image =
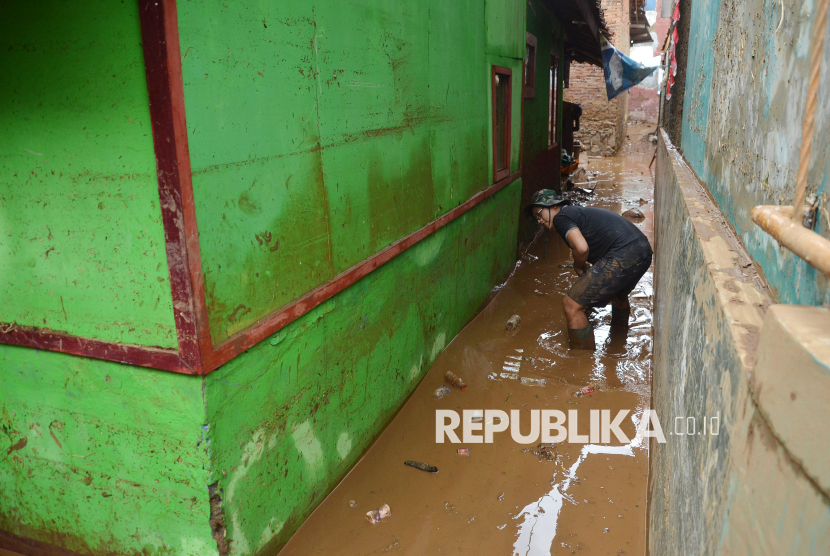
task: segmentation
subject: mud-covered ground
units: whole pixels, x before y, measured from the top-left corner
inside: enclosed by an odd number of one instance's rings
[[[346,478],[334,490],[283,549],[281,555],[454,554],[523,555],[598,554],[644,554],[648,442],[642,439],[642,414],[650,399],[652,331],[652,274],[648,271],[631,296],[632,318],[628,333],[610,330],[610,307],[593,311],[597,352],[569,351],[561,298],[576,278],[571,266],[570,252],[554,232],[547,240],[543,233],[522,256],[510,278],[496,289],[493,299],[445,349],[401,411]],[[493,444],[464,442],[460,427],[457,431],[462,443],[436,443],[436,413],[437,409],[518,411],[522,434],[529,433],[531,410],[576,410],[579,434],[589,434],[589,410],[629,410],[621,428],[630,441],[624,444],[611,435],[609,443],[557,443],[553,449],[515,442],[508,431],[495,433]],[[641,137],[647,129],[630,129],[632,147],[619,157],[582,161],[597,182],[594,194],[573,193],[577,203],[623,212],[636,207],[646,216],[638,225],[651,239],[653,178],[648,168],[654,148]],[[451,393],[437,400],[433,395],[449,369],[467,382],[464,392],[451,386]],[[364,515],[386,503],[392,514],[373,526]],[[409,459],[438,467],[438,473],[428,473],[403,464]],[[599,392],[575,398],[575,392],[589,383],[599,384]],[[522,325],[511,333],[504,328],[511,315],[520,315]],[[545,379],[545,386],[525,385],[520,378]],[[459,448],[468,448],[468,455],[458,455]]]

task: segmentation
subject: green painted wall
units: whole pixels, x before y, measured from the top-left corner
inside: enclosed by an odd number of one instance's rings
[[[224,339],[468,199],[492,184],[491,65],[509,66],[514,72],[511,170],[518,171],[521,129],[521,74],[524,39],[524,3],[515,1],[496,3],[411,1],[399,2],[329,2],[234,6],[233,17],[225,10],[188,2],[180,6],[181,45],[196,200],[213,342]],[[517,182],[273,336],[207,376],[205,389],[215,479],[221,488],[225,523],[233,555],[271,553],[281,546],[365,450],[410,393],[436,356],[473,314],[514,262],[521,181]]]
[[[66,331],[78,336],[143,345],[177,347],[160,209],[137,8],[135,3],[87,2],[82,6],[51,1],[4,5],[0,26],[0,166],[0,321]]]
[[[519,180],[254,348],[202,379],[27,348],[0,346],[0,366],[5,376],[0,408],[0,449],[7,453],[0,461],[0,529],[85,554],[164,554],[194,556],[218,554],[210,529],[207,485],[218,482],[226,527],[234,556],[278,549],[370,445],[442,350],[485,301],[493,285],[506,275],[514,261],[521,180]]]
[[[207,485],[208,449],[203,430],[204,412],[201,378],[25,348],[0,345],[0,367],[3,381],[0,414],[0,530],[72,550],[83,555],[137,554],[156,555],[208,556],[217,552],[210,530]]]
[[[514,264],[521,186],[518,180],[303,317],[203,379],[24,348],[0,346],[0,371],[3,375],[0,477],[0,530],[88,554],[218,555],[211,532],[208,486],[216,483],[233,556],[275,551],[362,454],[408,396],[438,354],[471,317]],[[469,199],[492,184],[491,64],[513,69],[512,171],[519,170],[524,4],[520,1],[411,2],[285,3],[275,6],[178,3],[187,114],[194,187],[213,338],[219,341]],[[51,91],[54,107],[69,93],[71,105],[45,112],[26,133],[51,137],[47,121],[64,113],[63,127],[95,128],[94,136],[63,133],[64,164],[40,198],[25,187],[29,202],[6,207],[22,193],[3,191],[3,218],[15,217],[16,243],[3,241],[2,250],[44,243],[19,231],[19,207],[27,207],[27,231],[49,226],[54,239],[66,235],[66,251],[79,253],[69,267],[33,268],[32,276],[61,276],[71,296],[97,285],[94,309],[123,321],[158,297],[129,283],[153,269],[151,286],[163,293],[155,315],[169,314],[169,341],[159,345],[176,345],[159,215],[135,4],[126,8],[97,6],[102,21],[52,8],[48,16],[33,10],[30,20],[79,22],[50,32],[76,36],[70,47],[33,29],[14,32],[52,46],[41,62],[69,72],[60,95],[30,74],[31,90]],[[106,297],[116,286],[101,288],[100,261],[135,298],[127,308]],[[11,160],[21,168],[22,124],[13,141],[1,136],[4,181]],[[118,115],[108,96],[123,90],[139,114]],[[32,118],[42,101],[5,96],[31,105],[2,117]],[[106,75],[125,75],[110,67],[117,62],[137,73],[128,84]],[[113,230],[145,249],[125,252]],[[117,320],[110,334],[140,334]],[[18,38],[10,52],[19,57],[32,55]],[[83,172],[64,182],[78,159],[86,160]],[[88,330],[70,319],[65,328],[74,334]],[[131,173],[113,173],[130,157]],[[143,243],[155,229],[156,251]],[[70,65],[63,59],[83,44]]]
[[[524,8],[517,9],[521,4],[511,0],[486,0],[485,15],[487,53],[510,58],[523,59],[525,51],[524,44]],[[523,37],[518,43],[516,37]]]
[[[486,299],[493,285],[507,274],[514,261],[520,185],[519,179],[504,190],[265,341],[206,377],[206,396],[214,474],[222,489],[225,522],[234,556],[275,552],[345,473],[351,468],[407,397],[434,360]]]
[[[405,2],[351,1],[346,10],[341,2],[243,3],[227,7],[187,1],[178,6],[190,149],[212,339],[217,343],[461,203],[491,183],[490,64],[506,65],[520,71],[524,37],[523,21],[509,23],[525,10],[518,0],[493,4],[472,0],[452,3],[412,0]],[[521,95],[514,94],[513,170],[518,170]],[[514,58],[503,57],[511,40]]]

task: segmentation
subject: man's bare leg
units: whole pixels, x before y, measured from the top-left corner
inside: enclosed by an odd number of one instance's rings
[[[585,307],[580,304],[568,296],[565,296],[563,300],[563,306],[568,325],[568,330],[570,345],[570,349],[580,349],[595,350],[595,345],[593,331],[585,313]]]
[[[563,306],[569,328],[576,329],[587,327],[589,323],[585,311],[585,307],[566,295],[563,300]]]

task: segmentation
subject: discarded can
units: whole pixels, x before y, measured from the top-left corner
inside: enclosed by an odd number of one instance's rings
[[[516,330],[520,326],[521,320],[519,315],[512,315],[508,320],[506,324],[506,330],[511,331]]]
[[[377,510],[372,510],[366,513],[366,519],[372,524],[378,523],[381,519],[385,518],[391,515],[391,510],[387,503],[385,504]]]
[[[460,448],[458,449],[457,450],[457,455],[464,456],[469,456],[469,449],[467,448]]]
[[[427,464],[414,461],[408,460],[404,461],[405,465],[413,467],[420,470],[432,473],[438,473],[438,468],[434,466]]]
[[[543,387],[547,384],[545,379],[537,379],[525,377],[521,377],[521,383],[525,385],[532,386],[539,386]]]
[[[433,394],[433,397],[439,399],[451,393],[451,389],[450,389],[446,386],[443,385],[438,388],[437,388]]]
[[[575,393],[573,396],[578,397],[594,393],[599,389],[598,385],[594,383],[591,383],[582,388]]]
[[[447,371],[445,374],[445,380],[451,384],[457,387],[463,391],[468,387],[465,382],[451,371]]]

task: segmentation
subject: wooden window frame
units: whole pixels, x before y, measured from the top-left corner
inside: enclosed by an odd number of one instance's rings
[[[526,50],[528,46],[531,50],[531,55],[527,57],[524,63],[524,69],[523,94],[524,98],[535,98],[536,84],[536,73],[537,67],[536,63],[537,55],[537,39],[532,33],[526,33]]]
[[[512,103],[512,70],[509,68],[493,65],[491,75],[492,117],[492,138],[493,160],[493,181],[494,183],[506,178],[510,175],[511,150],[511,131],[512,123],[511,119]],[[504,152],[499,154],[497,144],[497,101],[496,78],[497,75],[507,76],[506,102],[507,108],[505,116],[505,131]],[[501,168],[499,162],[503,164]]]
[[[570,67],[570,59],[566,55],[563,65],[562,73],[563,75],[563,89],[569,89]]]
[[[554,50],[551,50],[548,76],[549,86],[548,94],[549,114],[549,121],[552,125],[552,130],[549,126],[548,135],[548,149],[552,149],[558,146],[557,137],[558,111],[558,106],[562,93],[558,86],[560,79],[560,58]],[[554,78],[554,82],[550,84],[550,68],[556,68]]]

